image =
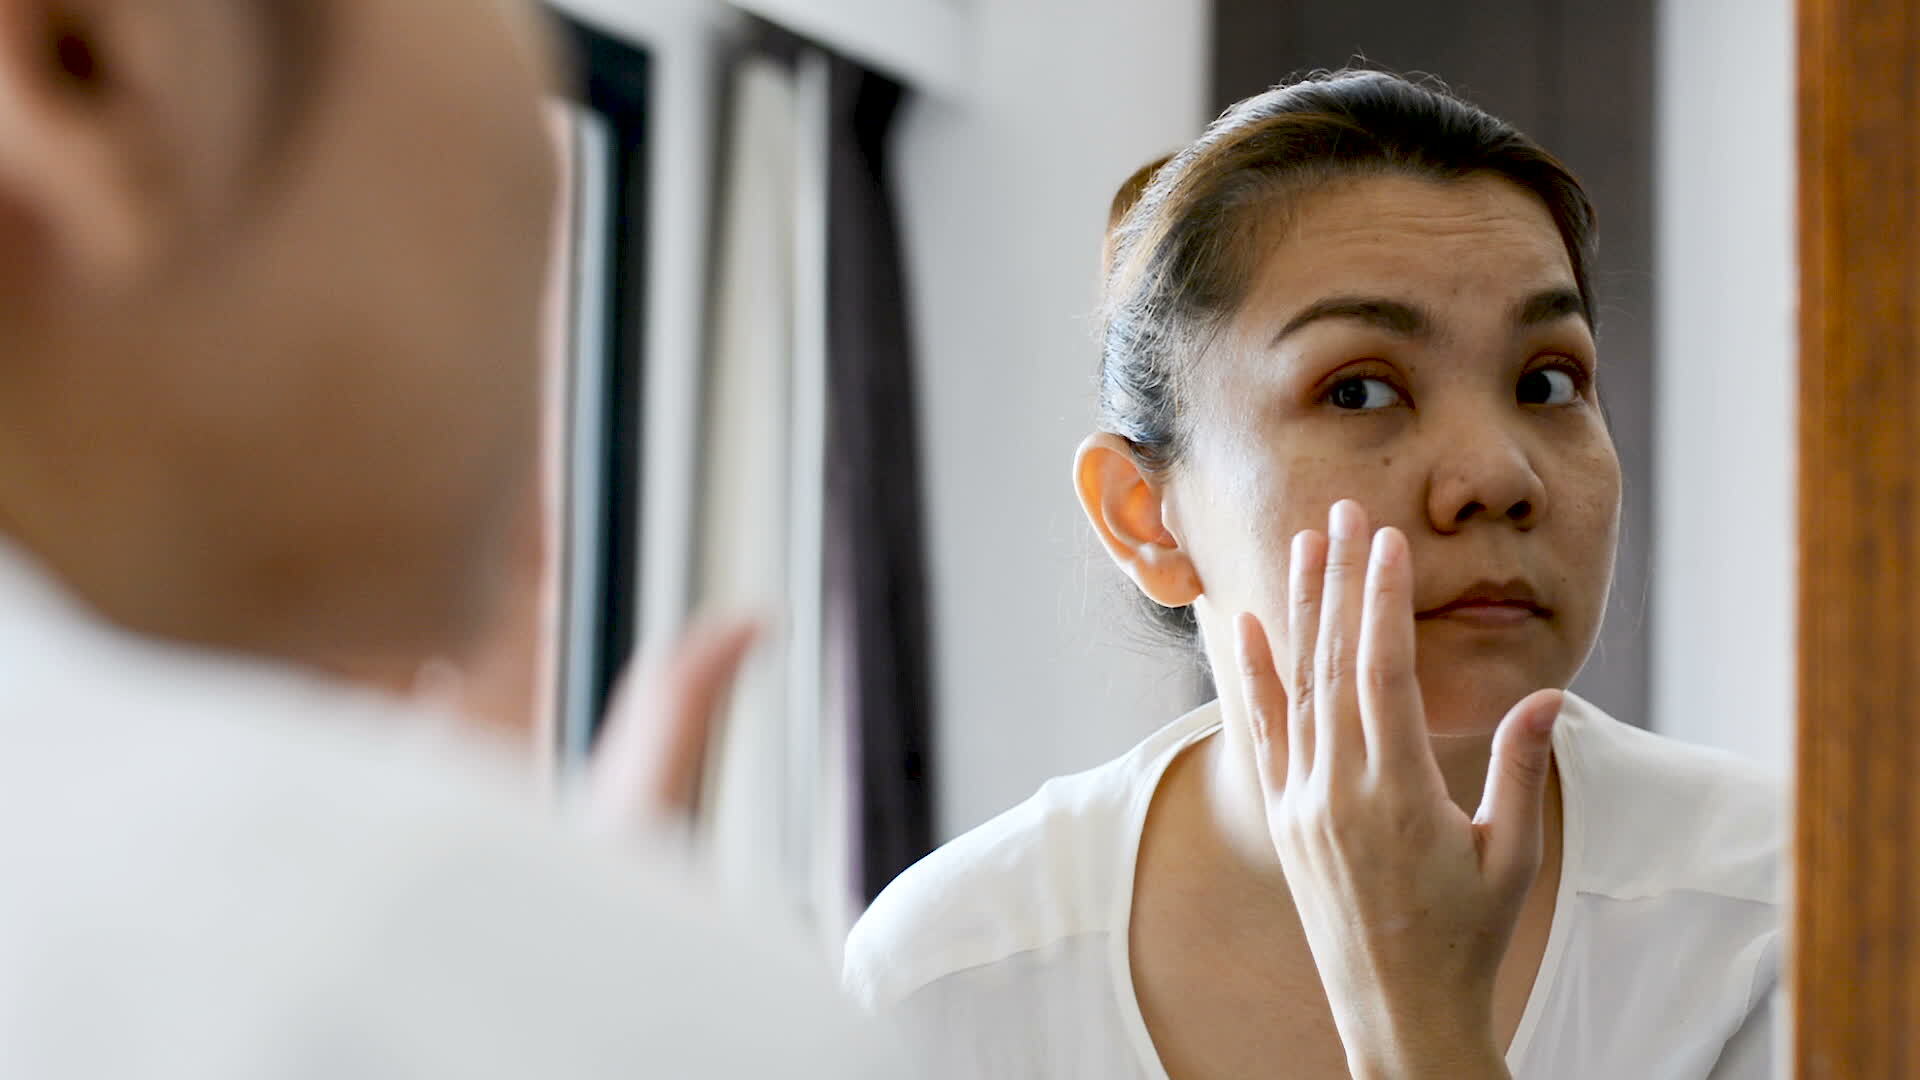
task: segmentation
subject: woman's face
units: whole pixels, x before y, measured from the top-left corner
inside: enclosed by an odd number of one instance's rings
[[[1289,542],[1300,529],[1325,529],[1329,507],[1340,498],[1358,499],[1376,526],[1392,524],[1407,533],[1413,555],[1419,675],[1432,730],[1462,734],[1491,730],[1514,702],[1535,689],[1568,685],[1595,641],[1611,575],[1621,484],[1618,462],[1597,398],[1595,348],[1566,251],[1546,206],[1518,186],[1490,176],[1447,182],[1392,176],[1359,178],[1317,189],[1279,210],[1244,304],[1193,376],[1188,454],[1165,483],[1166,525],[1192,560],[1203,590],[1197,606],[1223,686],[1230,680],[1231,619],[1245,609],[1284,636]]]

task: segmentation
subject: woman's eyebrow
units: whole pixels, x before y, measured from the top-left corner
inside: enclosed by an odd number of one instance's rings
[[[1343,295],[1324,298],[1311,304],[1289,319],[1271,341],[1270,347],[1278,346],[1287,338],[1315,322],[1334,319],[1355,321],[1402,338],[1424,338],[1433,335],[1434,320],[1423,308],[1410,302],[1379,296]],[[1577,316],[1592,325],[1586,302],[1577,290],[1568,286],[1554,286],[1535,293],[1513,306],[1515,330],[1525,330]]]
[[[1585,300],[1577,290],[1566,286],[1558,286],[1540,291],[1514,306],[1514,325],[1517,330],[1525,330],[1573,316],[1583,318],[1591,327],[1592,319]]]
[[[1382,297],[1356,296],[1333,296],[1313,303],[1291,318],[1272,339],[1270,346],[1277,346],[1287,338],[1314,322],[1331,319],[1357,321],[1400,337],[1414,338],[1430,336],[1433,321],[1424,309],[1408,302]]]

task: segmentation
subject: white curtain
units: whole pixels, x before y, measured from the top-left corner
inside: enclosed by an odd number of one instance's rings
[[[826,170],[827,85],[824,65],[804,59],[796,69],[770,59],[750,56],[735,69],[722,186],[702,443],[696,610],[765,612],[777,620],[738,684],[727,720],[716,736],[704,796],[705,848],[714,872],[729,888],[782,897],[835,947],[851,916],[850,809],[842,733],[826,731],[828,686],[824,682],[821,539],[824,522]]]
[[[796,91],[792,74],[776,63],[750,58],[736,72],[721,202],[702,466],[696,610],[787,613],[788,542],[791,526],[788,468],[791,420],[794,266],[793,251]],[[727,721],[716,734],[702,809],[714,869],[728,886],[757,891],[785,883],[787,875],[784,812],[787,790],[788,649],[792,628],[775,624],[738,682]]]

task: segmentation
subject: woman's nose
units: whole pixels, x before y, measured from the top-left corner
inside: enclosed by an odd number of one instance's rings
[[[1547,492],[1522,446],[1506,434],[1481,430],[1469,436],[1444,437],[1430,484],[1428,511],[1433,529],[1446,535],[1460,530],[1475,520],[1509,524],[1526,531],[1539,523],[1547,511]]]

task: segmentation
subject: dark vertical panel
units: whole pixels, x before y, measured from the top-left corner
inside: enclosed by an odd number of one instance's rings
[[[641,114],[625,118],[615,129],[615,170],[612,180],[615,238],[611,253],[611,305],[605,422],[606,532],[601,579],[606,597],[601,626],[600,664],[593,690],[596,715],[603,714],[610,701],[615,681],[634,653],[638,611],[640,561],[644,417],[647,252],[646,233],[651,194],[646,127]]]
[[[903,92],[893,81],[837,56],[832,62],[833,110],[829,173],[827,547],[825,572],[829,653],[851,661],[841,676],[847,693],[858,802],[856,823],[861,899],[867,902],[934,847],[934,732],[931,646],[920,440],[907,296],[894,193],[889,183],[892,138]]]
[[[604,492],[575,495],[604,498],[602,564],[597,570],[604,607],[597,613],[598,667],[592,676],[591,713],[596,719],[604,713],[615,679],[634,649],[640,520],[645,369],[646,255],[650,179],[647,168],[652,72],[648,54],[563,14],[549,12],[577,79],[572,97],[605,120],[612,140],[612,166],[605,180],[609,222],[609,280],[583,283],[579,287],[604,291],[606,349]]]
[[[1561,65],[1545,74],[1558,82],[1558,130],[1540,136],[1583,182],[1598,208],[1601,240],[1595,285],[1600,311],[1601,388],[1625,478],[1622,530],[1614,588],[1600,644],[1575,688],[1621,718],[1644,724],[1650,696],[1652,550],[1655,464],[1653,293],[1654,237],[1654,27],[1657,16],[1654,0],[1610,0],[1606,5],[1564,0],[1559,19]]]
[[[1215,0],[1213,91],[1219,109],[1296,74],[1365,60],[1366,65],[1437,76],[1456,92],[1523,129],[1565,160],[1586,186],[1601,215],[1601,252],[1594,279],[1601,309],[1602,385],[1627,481],[1616,585],[1601,641],[1575,689],[1620,718],[1644,724],[1649,699],[1648,582],[1653,499],[1652,294],[1654,0],[1615,0],[1606,4],[1553,0]]]
[[[1296,47],[1305,37],[1302,25],[1308,3],[1296,2],[1273,3],[1266,0],[1214,0],[1215,14],[1212,26],[1212,108],[1216,112],[1239,100],[1259,92],[1301,70],[1313,66],[1327,66],[1342,62],[1338,59],[1303,59],[1303,51]]]
[[[1362,63],[1399,72],[1435,74],[1458,92],[1526,130],[1535,131],[1546,110],[1541,107],[1551,80],[1544,67],[1542,0],[1303,0],[1281,4],[1266,0],[1217,0],[1215,94],[1220,107],[1305,71]]]

